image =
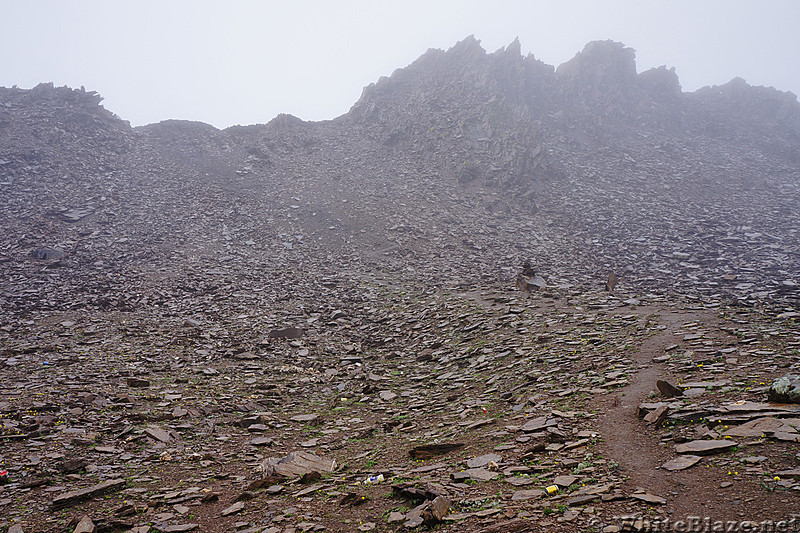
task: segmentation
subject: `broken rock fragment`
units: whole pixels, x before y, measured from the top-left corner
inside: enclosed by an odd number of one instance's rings
[[[280,459],[274,458],[267,459],[259,465],[259,469],[265,476],[277,475],[288,477],[301,476],[304,474],[313,472],[324,473],[329,473],[334,471],[336,467],[336,461],[332,459],[327,459],[305,451],[295,451]]]
[[[77,525],[73,533],[96,533],[97,528],[89,516],[84,515]]]
[[[40,248],[33,250],[30,254],[31,257],[37,260],[48,261],[56,261],[61,259],[65,256],[64,252],[58,249],[52,248]]]
[[[114,479],[86,488],[66,493],[56,497],[52,503],[52,509],[61,509],[75,504],[104,494],[108,492],[121,489],[127,482],[123,479]]]
[[[302,329],[295,327],[288,327],[284,328],[274,329],[269,332],[269,338],[284,339],[296,339],[302,337],[304,333]]]
[[[666,381],[662,380],[657,380],[656,385],[659,391],[664,397],[669,398],[681,396],[683,395],[683,390],[677,387]]]
[[[698,463],[701,459],[701,457],[696,455],[683,455],[664,463],[661,467],[669,471],[677,471],[686,469]]]
[[[415,447],[410,450],[409,454],[413,459],[424,460],[437,456],[446,454],[459,449],[465,445],[462,443],[448,443],[446,444],[442,444],[424,445]]]

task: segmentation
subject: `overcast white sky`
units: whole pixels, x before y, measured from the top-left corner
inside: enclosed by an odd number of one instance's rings
[[[171,118],[205,121],[218,127],[266,122],[279,113],[290,113],[306,120],[325,120],[346,113],[366,85],[414,61],[429,48],[446,49],[472,33],[490,53],[519,37],[523,51],[555,66],[573,57],[589,41],[608,38],[636,49],[638,71],[659,65],[675,66],[684,91],[725,83],[740,75],[753,85],[765,85],[800,94],[800,0],[550,0],[546,1],[480,0],[282,0],[278,1],[208,0],[0,0],[0,86],[29,88],[43,81],[95,90],[105,97],[104,106],[136,126]]]

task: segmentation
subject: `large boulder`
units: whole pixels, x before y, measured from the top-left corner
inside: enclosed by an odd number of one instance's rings
[[[773,381],[769,389],[768,398],[770,401],[784,403],[800,403],[800,376],[791,374],[787,374]]]

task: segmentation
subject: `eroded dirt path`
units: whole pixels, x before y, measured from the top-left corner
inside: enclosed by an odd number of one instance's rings
[[[603,443],[600,450],[606,457],[619,463],[621,472],[626,476],[630,490],[641,489],[667,499],[666,512],[674,520],[684,520],[688,517],[708,517],[712,521],[757,520],[768,518],[765,514],[773,512],[778,519],[783,518],[788,500],[784,498],[776,499],[769,492],[754,490],[743,483],[730,483],[730,470],[711,467],[712,457],[705,457],[700,464],[683,471],[671,472],[661,468],[662,464],[678,455],[674,451],[675,442],[657,428],[648,425],[636,415],[640,403],[648,401],[664,401],[656,386],[657,380],[662,379],[672,382],[664,363],[657,359],[680,340],[682,326],[689,323],[700,323],[715,331],[720,322],[718,313],[691,311],[658,306],[638,309],[643,327],[660,330],[645,340],[635,353],[633,362],[635,366],[629,377],[629,384],[608,400],[603,416],[599,420]],[[758,516],[753,516],[751,509],[758,509]]]

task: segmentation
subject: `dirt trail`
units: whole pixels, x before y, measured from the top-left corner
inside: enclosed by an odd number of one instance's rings
[[[667,499],[667,511],[676,521],[691,516],[709,517],[713,520],[757,520],[763,517],[750,516],[747,511],[754,508],[765,510],[777,505],[775,499],[742,484],[721,489],[722,482],[730,481],[721,469],[705,468],[706,458],[697,466],[683,471],[671,472],[659,468],[664,462],[675,457],[674,442],[661,443],[657,429],[648,427],[636,416],[637,406],[656,390],[656,381],[665,377],[664,363],[653,362],[653,358],[665,354],[665,348],[676,341],[675,333],[684,323],[699,322],[709,325],[718,323],[718,317],[711,313],[693,312],[671,309],[642,307],[637,312],[645,321],[649,315],[666,328],[645,340],[635,355],[635,371],[630,376],[628,385],[611,398],[600,421],[600,430],[604,440],[601,449],[605,456],[618,462],[623,473],[628,476],[629,490],[640,488]]]
[[[660,465],[665,454],[653,437],[643,430],[643,425],[636,416],[637,407],[655,388],[656,381],[662,378],[664,373],[663,364],[653,363],[653,358],[663,354],[665,348],[674,342],[674,332],[684,323],[698,319],[698,315],[672,311],[641,308],[637,311],[643,323],[656,313],[660,324],[667,327],[661,332],[646,339],[635,355],[635,371],[629,377],[629,384],[612,398],[601,421],[601,431],[605,441],[604,450],[611,458],[617,461],[630,478],[632,483],[645,488],[652,483],[652,470]]]

